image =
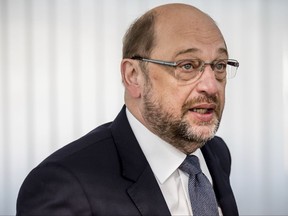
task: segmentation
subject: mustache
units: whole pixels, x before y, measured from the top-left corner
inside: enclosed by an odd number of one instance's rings
[[[216,105],[216,109],[215,109],[218,113],[219,109],[219,102],[218,97],[214,96],[201,96],[194,98],[186,102],[182,107],[182,111],[183,115],[190,110],[192,106],[193,107],[198,104],[205,103],[214,104]]]

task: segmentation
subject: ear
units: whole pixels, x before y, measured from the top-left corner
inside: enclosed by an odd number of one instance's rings
[[[125,87],[125,89],[130,96],[134,98],[138,98],[141,97],[141,82],[142,76],[141,71],[138,65],[139,64],[136,64],[135,60],[127,59],[123,59],[121,62],[121,71],[122,81]]]

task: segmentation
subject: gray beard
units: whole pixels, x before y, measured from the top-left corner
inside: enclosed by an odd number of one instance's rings
[[[188,121],[184,119],[185,115],[190,111],[188,110],[189,104],[197,102],[213,102],[217,104],[217,98],[204,96],[195,99],[185,104],[182,109],[182,116],[177,119],[170,113],[166,112],[163,108],[160,103],[155,100],[153,102],[153,95],[151,91],[151,88],[147,87],[146,92],[143,97],[144,103],[144,111],[143,116],[151,131],[157,135],[164,140],[183,152],[189,154],[193,152],[197,149],[202,147],[206,142],[214,137],[216,132],[218,129],[220,121],[220,111],[216,109],[217,120],[212,123],[203,123],[202,126],[212,124],[210,128],[209,135],[205,135],[200,132],[202,131],[197,131],[197,127],[191,126]]]

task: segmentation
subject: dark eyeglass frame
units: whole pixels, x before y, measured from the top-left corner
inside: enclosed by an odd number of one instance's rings
[[[173,67],[175,68],[180,67],[183,62],[193,62],[197,61],[199,64],[197,68],[195,68],[195,76],[192,76],[191,79],[194,80],[197,76],[198,78],[197,73],[199,72],[203,72],[206,66],[209,65],[214,72],[217,79],[222,80],[226,78],[227,74],[226,67],[227,65],[232,67],[234,71],[230,74],[231,76],[227,78],[232,78],[236,76],[237,70],[239,66],[239,62],[237,60],[231,59],[221,59],[213,60],[215,61],[209,63],[205,62],[200,59],[188,59],[180,60],[176,62],[174,62],[159,60],[146,58],[136,55],[131,58],[131,59],[136,60],[157,64],[165,66]],[[223,63],[225,63],[225,70],[221,71],[219,71],[215,70],[216,66],[223,66]]]

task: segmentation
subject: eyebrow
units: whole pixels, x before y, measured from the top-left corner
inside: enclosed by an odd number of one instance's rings
[[[189,53],[193,53],[200,52],[200,50],[196,48],[191,48],[183,50],[182,50],[176,53],[176,57],[183,54]]]
[[[201,51],[200,49],[196,48],[191,48],[183,50],[182,50],[176,53],[176,57],[183,54],[190,53],[196,53]],[[219,48],[217,52],[220,54],[224,54],[228,56],[228,52],[226,48]]]
[[[228,57],[228,52],[226,48],[219,48],[218,51],[219,54],[226,54]]]

